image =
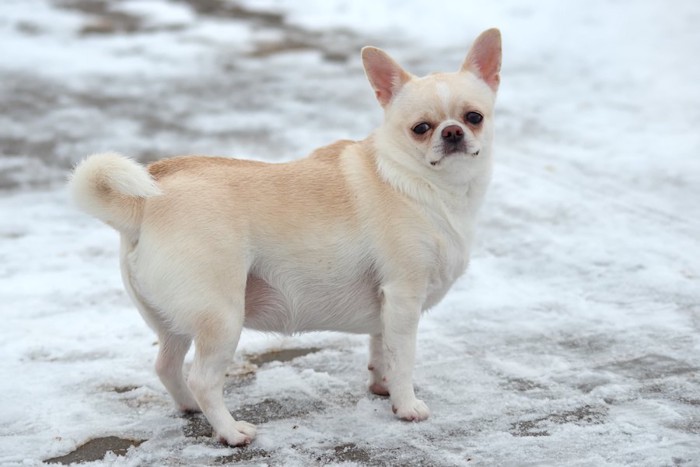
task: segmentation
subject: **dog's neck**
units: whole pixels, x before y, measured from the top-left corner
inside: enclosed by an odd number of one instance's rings
[[[368,151],[371,155],[379,177],[384,182],[413,202],[437,225],[441,225],[443,230],[451,232],[451,237],[460,250],[469,251],[472,242],[473,228],[478,210],[481,205],[490,180],[491,170],[490,160],[484,160],[482,165],[477,163],[476,170],[462,175],[452,173],[445,177],[446,172],[431,171],[426,167],[420,167],[418,161],[396,149],[396,145],[383,143],[376,133],[362,143],[367,146]]]
[[[457,164],[457,170],[434,170],[422,164],[408,154],[404,154],[395,142],[386,140],[380,129],[364,142],[370,145],[379,176],[394,189],[427,208],[444,207],[452,216],[473,218],[481,204],[491,177],[491,159],[490,148],[486,148],[478,157],[482,159],[469,164]]]

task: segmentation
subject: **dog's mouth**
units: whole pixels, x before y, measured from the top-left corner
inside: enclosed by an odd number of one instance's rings
[[[477,157],[480,153],[480,149],[472,152],[468,152],[465,147],[460,149],[455,148],[455,149],[446,148],[443,152],[443,156],[439,159],[434,161],[430,161],[431,166],[437,166],[448,157],[455,155],[462,155],[471,156],[472,158]]]

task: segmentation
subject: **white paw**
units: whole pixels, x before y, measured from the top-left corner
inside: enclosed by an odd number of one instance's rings
[[[236,430],[248,436],[252,439],[256,436],[256,428],[253,424],[243,421],[236,421],[234,427],[235,425]]]
[[[426,420],[430,415],[430,410],[424,402],[418,399],[414,399],[403,403],[392,405],[392,409],[398,418],[409,421],[419,421]]]
[[[230,446],[239,446],[248,445],[254,438],[256,434],[256,429],[254,425],[243,421],[238,421],[234,423],[232,428],[225,433],[218,433],[218,437],[221,442]]]

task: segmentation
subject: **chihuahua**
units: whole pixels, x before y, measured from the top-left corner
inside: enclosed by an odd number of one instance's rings
[[[501,41],[499,30],[489,29],[477,37],[458,72],[434,74],[420,78],[408,73],[382,50],[370,46],[362,49],[363,68],[385,114],[384,123],[363,141],[340,141],[316,150],[307,158],[280,164],[216,157],[178,157],[155,162],[146,167],[115,153],[95,154],[76,166],[68,186],[79,208],[109,224],[121,234],[120,264],[125,288],[146,322],[160,339],[155,371],[181,411],[202,411],[222,442],[235,446],[249,443],[257,433],[254,425],[234,419],[225,406],[223,393],[226,371],[235,351],[243,327],[286,334],[324,330],[369,334],[369,391],[390,397],[393,412],[402,420],[419,421],[429,417],[429,407],[415,396],[412,380],[418,323],[421,313],[437,304],[467,267],[477,211],[482,202],[491,176],[495,96],[500,83]],[[194,340],[195,356],[186,381],[183,372],[183,360]]]

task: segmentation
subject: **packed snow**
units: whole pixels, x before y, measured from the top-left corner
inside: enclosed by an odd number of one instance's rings
[[[88,461],[83,444],[106,437],[108,447],[94,456],[93,465],[420,465],[700,465],[700,130],[700,3],[691,0],[487,2],[326,1],[256,0],[165,1],[5,0],[0,5],[0,197],[0,461],[1,465],[35,465],[76,451]],[[112,149],[147,161],[179,154],[206,153],[277,161],[292,160],[339,138],[363,139],[382,119],[362,70],[358,52],[363,45],[380,45],[415,74],[457,69],[476,34],[492,25],[502,29],[504,60],[497,113],[495,176],[481,215],[471,267],[442,303],[426,314],[420,324],[415,386],[433,413],[426,423],[396,421],[388,401],[366,391],[367,337],[329,333],[277,336],[246,331],[229,370],[225,398],[234,415],[258,425],[258,437],[246,449],[218,445],[203,417],[179,415],[153,369],[157,342],[123,291],[118,272],[118,233],[72,207],[63,184],[72,165],[88,154]],[[124,450],[108,443],[122,439]]]

